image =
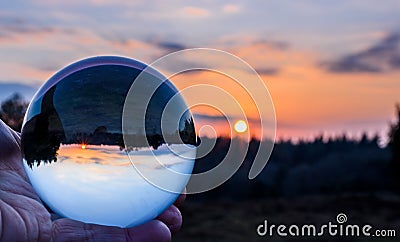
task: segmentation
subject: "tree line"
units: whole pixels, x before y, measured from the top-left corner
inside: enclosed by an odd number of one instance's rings
[[[300,141],[294,145],[290,140],[276,143],[272,158],[276,157],[283,163],[291,161],[300,164],[308,162],[314,163],[319,159],[327,156],[327,154],[338,154],[348,152],[353,152],[357,155],[366,159],[372,157],[365,157],[365,153],[361,153],[363,149],[377,150],[385,150],[385,152],[390,152],[390,169],[400,180],[400,105],[395,105],[396,119],[390,126],[390,130],[388,134],[388,146],[382,149],[378,145],[379,138],[377,135],[369,139],[365,133],[359,140],[349,138],[344,135],[324,140],[322,136],[318,136],[312,141]],[[20,94],[16,93],[1,103],[0,114],[0,118],[13,129],[20,132],[22,126],[23,118],[27,108],[28,104]],[[195,136],[191,133],[193,130],[193,120],[187,120],[185,123],[185,129],[179,134],[184,141],[195,144],[199,142],[193,139]],[[220,137],[215,149],[219,150],[212,159],[208,155],[209,163],[215,163],[216,157],[225,153],[220,151],[226,148],[220,148],[228,143],[227,139]],[[166,141],[162,137],[147,137],[151,142],[154,149]],[[259,144],[258,140],[253,139],[250,143],[250,150],[256,150],[257,144]],[[249,161],[254,152],[248,152],[247,157]],[[104,132],[100,132],[95,136],[105,136]],[[120,137],[113,137],[112,140],[120,140]],[[54,160],[54,156],[51,156],[47,159]],[[76,136],[77,139],[82,135],[80,134]],[[123,142],[119,141],[121,147]],[[129,149],[133,147],[123,147]]]

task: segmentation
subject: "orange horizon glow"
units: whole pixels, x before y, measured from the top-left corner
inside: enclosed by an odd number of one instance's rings
[[[385,140],[389,126],[394,116],[394,106],[399,100],[400,86],[398,82],[399,71],[390,71],[384,74],[356,73],[331,73],[315,65],[318,60],[318,53],[307,51],[292,50],[284,52],[265,48],[269,55],[263,54],[262,45],[258,44],[253,46],[241,47],[232,52],[247,61],[255,68],[265,62],[277,63],[282,69],[277,75],[270,75],[260,74],[270,93],[274,104],[276,115],[276,138],[280,140],[293,139],[312,139],[317,136],[333,137],[343,134],[353,137],[360,137],[364,131],[371,136],[377,133]],[[211,85],[224,89],[239,103],[248,119],[259,120],[257,108],[249,95],[231,79],[218,73],[207,71],[195,71],[174,76],[171,80],[180,90],[199,83]],[[225,104],[228,100],[220,96],[204,92],[195,97],[191,95],[186,97],[188,103],[206,98],[210,103],[216,106]],[[197,120],[198,128],[205,124],[214,126],[218,133],[224,136],[231,136],[231,128],[226,122]],[[204,114],[211,116],[224,116],[221,112],[206,106],[196,107],[195,113]],[[251,136],[260,139],[261,128],[256,124],[249,123]],[[232,116],[241,116],[233,107],[228,107],[225,114]]]

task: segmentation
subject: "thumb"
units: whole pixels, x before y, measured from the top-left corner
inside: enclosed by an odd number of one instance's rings
[[[18,174],[26,179],[26,175],[23,169],[21,149],[20,146],[20,135],[7,126],[1,119],[0,122],[0,170],[5,170],[16,171]]]

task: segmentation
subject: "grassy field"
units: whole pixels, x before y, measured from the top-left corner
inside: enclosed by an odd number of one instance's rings
[[[242,201],[238,202],[233,201],[221,202],[201,202],[191,201],[190,196],[181,211],[183,215],[184,221],[181,231],[172,240],[176,242],[187,241],[211,242],[222,241],[335,241],[399,241],[400,209],[400,196],[391,194],[348,194],[339,196],[313,196],[298,198],[286,198]],[[358,225],[362,226],[368,224],[372,226],[371,232],[377,229],[395,229],[397,236],[393,238],[361,237],[308,237],[288,237],[284,238],[278,236],[270,237],[266,236],[262,237],[258,236],[256,230],[257,226],[267,219],[269,224],[284,224],[288,226],[292,224],[301,225],[308,224],[321,225],[331,222],[337,224],[336,217],[340,213],[347,214],[347,224]]]

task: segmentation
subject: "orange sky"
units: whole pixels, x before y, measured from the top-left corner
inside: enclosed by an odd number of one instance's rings
[[[390,121],[394,118],[394,104],[399,101],[400,87],[399,81],[400,67],[399,1],[389,1],[384,5],[376,1],[338,0],[333,4],[323,1],[304,0],[272,3],[267,1],[237,2],[220,1],[212,4],[207,1],[170,1],[168,7],[161,1],[155,1],[152,5],[141,2],[101,0],[61,2],[42,0],[38,1],[10,1],[4,4],[0,13],[0,86],[5,83],[19,83],[37,88],[59,69],[82,58],[98,55],[122,55],[149,63],[164,55],[180,49],[195,47],[204,47],[220,49],[232,53],[250,64],[257,71],[268,88],[275,106],[277,122],[277,138],[309,138],[321,133],[330,136],[345,132],[351,136],[360,136],[361,132],[378,133],[385,138]],[[240,103],[249,119],[257,118],[257,111],[252,101],[242,88],[221,74],[209,72],[197,72],[178,76],[171,79],[180,89],[197,84],[208,84],[220,87],[229,93]],[[220,118],[222,114],[203,107],[195,109],[195,113],[202,114],[204,118],[195,120],[199,127],[203,124],[214,125],[219,134],[226,133],[227,128]],[[199,98],[206,98],[210,103],[223,104],[224,99],[207,91],[201,91],[196,95],[186,96],[188,104]],[[238,112],[233,105],[225,105],[226,116],[237,117]],[[249,131],[257,136],[258,130],[254,127]],[[204,115],[218,116],[207,119]],[[249,81],[246,85],[255,85]]]
[[[364,130],[371,135],[377,133],[384,135],[387,131],[388,124],[394,113],[394,104],[399,101],[400,87],[398,83],[399,71],[392,71],[384,75],[380,74],[329,73],[315,66],[317,59],[316,54],[312,52],[289,50],[282,51],[259,45],[249,46],[232,50],[231,52],[241,57],[257,69],[263,67],[258,63],[274,63],[282,68],[278,74],[270,75],[259,74],[267,86],[274,102],[277,119],[277,139],[284,138],[298,137],[309,138],[319,134],[324,134],[328,136],[346,133],[351,136],[359,137]],[[247,93],[233,80],[221,74],[209,71],[195,71],[174,76],[171,80],[181,89],[200,83],[216,86],[224,89],[238,101],[245,111],[248,118],[257,118],[257,109],[254,103]],[[196,102],[204,99],[205,94],[209,103],[223,106],[225,99],[218,95],[207,94],[205,90],[197,96],[189,95],[185,97],[189,102]],[[198,120],[198,127],[208,124],[217,126],[216,130],[223,134],[229,133],[227,122],[215,122],[215,120]],[[211,108],[202,106],[196,108],[193,112],[215,116],[219,116],[223,114]],[[239,115],[234,110],[228,107],[224,110],[231,116]],[[259,126],[253,126],[252,133],[256,138]]]

